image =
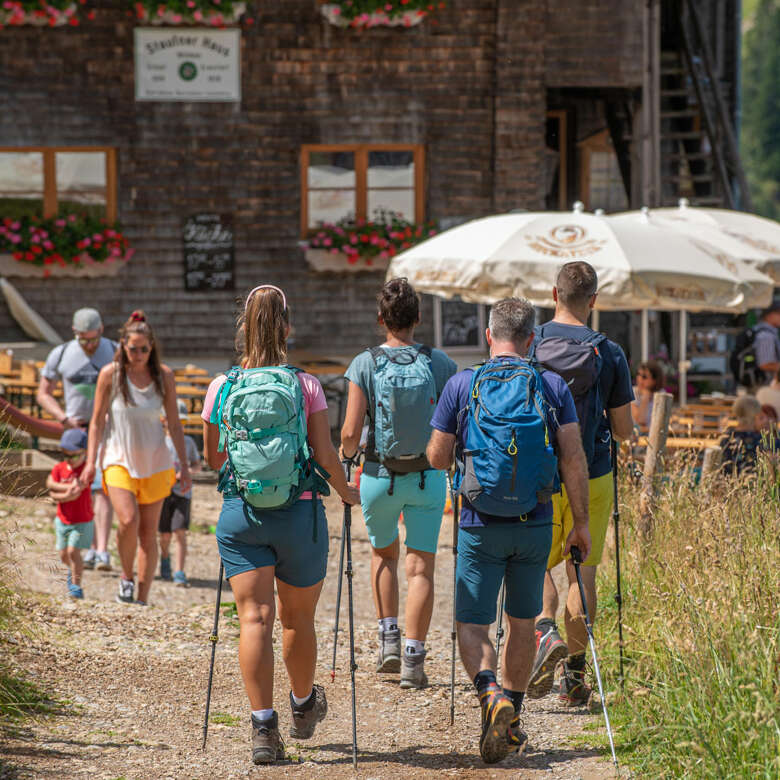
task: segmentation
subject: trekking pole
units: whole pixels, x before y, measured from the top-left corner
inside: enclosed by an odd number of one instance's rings
[[[351,542],[351,505],[344,503],[344,535],[347,560],[345,574],[347,578],[348,596],[349,629],[350,649],[350,662],[352,709],[352,758],[353,768],[357,770],[357,747],[355,674],[357,667],[355,660],[354,625],[353,596],[353,585],[352,580],[353,576]],[[351,476],[351,467],[354,461],[345,459],[344,464],[346,478],[349,483]]]
[[[497,669],[501,668],[500,653],[502,640],[504,635],[503,622],[503,618],[505,599],[505,581],[503,578],[499,597],[499,610],[497,619],[496,636],[496,653]]]
[[[453,530],[452,534],[453,556],[453,592],[451,635],[451,666],[450,725],[454,725],[455,707],[455,694],[456,640],[457,636],[456,631],[456,622],[455,599],[457,575],[457,553],[459,522],[459,505],[458,496],[455,492],[450,474],[448,478],[453,514]]]
[[[343,567],[345,548],[345,526],[343,522],[342,528],[339,563],[339,577],[338,582],[334,632],[333,649],[331,677],[332,682],[335,680],[337,645],[340,611],[340,604],[342,592],[343,576]]]
[[[621,569],[620,564],[620,542],[619,523],[620,517],[618,503],[618,448],[616,442],[613,438],[612,443],[613,473],[613,518],[615,541],[616,573],[617,586],[615,599],[618,610],[619,652],[619,681],[622,689],[624,686],[624,667],[623,644],[622,609]]]
[[[607,731],[611,749],[612,758],[619,777],[619,768],[614,745],[613,735],[609,718],[606,699],[603,688],[596,651],[594,637],[587,604],[585,592],[580,570],[582,559],[581,552],[577,546],[571,546],[571,558],[574,566],[584,613],[584,620],[589,641],[596,676],[604,713]]]
[[[218,631],[219,613],[224,572],[224,564],[220,558],[220,567],[214,619],[213,629],[209,639],[211,643],[211,656],[208,680],[205,714],[203,729],[203,738],[202,749],[205,750],[208,731],[208,724],[212,686],[216,647],[218,639]]]

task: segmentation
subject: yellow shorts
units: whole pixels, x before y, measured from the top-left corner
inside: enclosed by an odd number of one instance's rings
[[[592,543],[590,555],[583,563],[594,567],[600,563],[612,509],[613,497],[612,472],[589,480],[589,528]],[[553,537],[551,550],[547,566],[548,570],[563,561],[566,540],[573,526],[573,518],[565,489],[562,485],[561,493],[553,495]]]
[[[107,486],[121,488],[132,492],[135,496],[138,504],[152,504],[165,498],[169,495],[176,480],[174,468],[156,473],[146,478],[132,478],[126,468],[120,465],[110,465],[103,472],[103,485],[105,493]]]

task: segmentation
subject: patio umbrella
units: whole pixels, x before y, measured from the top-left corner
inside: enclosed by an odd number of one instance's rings
[[[677,208],[663,208],[653,209],[651,213],[669,220],[680,225],[694,225],[713,230],[712,241],[717,243],[715,236],[723,233],[743,248],[736,256],[749,262],[771,277],[776,285],[780,285],[780,223],[754,214],[731,210],[696,207],[691,207],[687,199],[682,198]]]
[[[561,264],[582,258],[594,266],[599,276],[598,310],[644,309],[701,311],[738,309],[744,305],[746,286],[736,275],[684,236],[654,224],[645,214],[629,214],[610,218],[591,215],[577,208],[574,212],[514,213],[473,220],[433,237],[394,257],[388,269],[388,278],[405,275],[418,290],[447,298],[458,296],[468,302],[491,303],[508,296],[524,296],[538,306],[553,306],[551,291]]]

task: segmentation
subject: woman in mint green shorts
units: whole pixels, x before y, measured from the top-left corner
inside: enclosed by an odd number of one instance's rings
[[[276,712],[273,707],[274,659],[272,640],[275,611],[274,590],[276,586],[282,632],[282,652],[290,681],[291,735],[294,739],[308,739],[327,712],[324,688],[314,684],[317,651],[314,617],[327,566],[328,531],[322,502],[308,490],[288,507],[270,510],[249,509],[234,489],[226,488],[217,528],[217,544],[235,598],[240,623],[239,662],[252,713],[252,757],[254,764],[271,764],[285,757]],[[244,350],[241,366],[246,369],[286,365],[289,312],[284,292],[272,285],[261,285],[249,293],[239,328]],[[317,462],[331,475],[328,481],[346,503],[355,504],[360,499],[355,485],[348,484],[331,440],[326,399],[318,379],[301,371],[296,375],[301,387],[307,426],[307,439]],[[208,463],[215,471],[223,465],[226,455],[218,451],[219,427],[210,421],[212,410],[226,377],[221,375],[210,384],[204,403],[204,446]]]
[[[419,323],[419,298],[406,278],[387,281],[377,296],[379,325],[387,332],[384,343],[355,357],[346,374],[349,384],[347,408],[342,433],[342,454],[349,457],[357,452],[366,415],[369,423],[365,462],[360,483],[361,505],[372,549],[371,575],[372,588],[379,625],[379,648],[377,672],[401,672],[401,688],[422,688],[428,683],[424,672],[425,642],[433,610],[435,556],[446,496],[446,474],[431,468],[424,456],[436,401],[448,379],[458,370],[454,362],[443,352],[415,342],[414,329]],[[403,514],[407,553],[405,561],[408,590],[406,606],[406,643],[402,654],[398,623],[399,601],[398,569],[399,549],[399,515]]]

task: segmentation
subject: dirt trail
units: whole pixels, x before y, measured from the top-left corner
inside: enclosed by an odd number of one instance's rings
[[[123,779],[278,777],[355,778],[351,763],[351,722],[345,587],[335,683],[329,681],[342,513],[338,500],[329,499],[330,560],[317,620],[320,652],[318,681],[326,686],[330,713],[310,742],[286,741],[294,761],[266,769],[250,764],[248,710],[237,662],[238,622],[221,618],[207,750],[200,747],[218,564],[215,537],[197,529],[216,522],[219,503],[213,485],[196,485],[188,567],[191,587],[184,589],[156,580],[147,608],[114,603],[118,572],[85,572],[83,603],[65,599],[64,571],[55,552],[49,502],[0,498],[0,522],[15,528],[21,578],[29,593],[34,636],[16,636],[18,666],[63,704],[54,716],[33,720],[17,731],[0,731],[0,756],[18,768],[0,777]],[[358,778],[457,776],[465,778],[511,777],[595,778],[612,777],[609,763],[587,744],[584,727],[602,728],[601,716],[559,706],[554,696],[528,703],[525,723],[531,742],[527,753],[486,768],[478,756],[479,707],[459,660],[456,667],[456,724],[449,726],[450,634],[452,587],[451,517],[445,517],[437,561],[437,594],[426,669],[432,685],[424,691],[402,691],[393,677],[374,674],[375,622],[369,582],[369,547],[359,509],[353,512],[359,765]],[[283,735],[289,726],[286,676],[277,652],[275,694]],[[228,585],[222,601],[233,600]]]

